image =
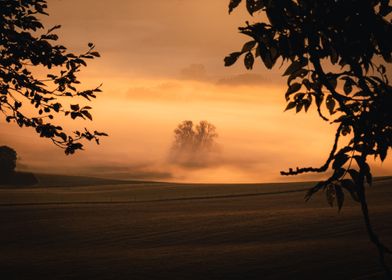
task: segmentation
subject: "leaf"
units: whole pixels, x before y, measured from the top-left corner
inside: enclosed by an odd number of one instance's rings
[[[341,178],[345,173],[346,172],[345,169],[341,168],[337,168],[336,170],[335,168],[333,175],[330,177],[334,180],[339,180],[339,178]]]
[[[357,163],[360,168],[360,172],[364,174],[368,173],[369,171],[370,173],[370,168],[368,164],[366,163],[365,159],[360,156],[354,156],[354,160],[355,159]]]
[[[302,110],[304,103],[302,102],[297,102],[296,111],[296,113],[298,113]]]
[[[72,119],[75,119],[79,116],[81,116],[79,112],[74,112],[76,111],[70,113],[72,114],[70,115]]]
[[[283,75],[284,76],[290,75],[296,72],[301,69],[302,69],[303,65],[299,62],[297,61],[293,61],[295,62],[292,62],[290,66],[287,68]]]
[[[229,7],[229,13],[230,13],[240,4],[242,0],[230,0]]]
[[[293,83],[295,84],[290,85],[287,91],[286,92],[285,97],[286,95],[286,99],[288,99],[288,95],[289,96],[294,93],[300,90],[301,88],[301,84],[297,83]]]
[[[339,56],[338,55],[335,49],[333,48],[331,48],[331,54],[330,59],[331,57],[331,62],[332,64],[336,64],[338,61]]]
[[[47,33],[50,33],[55,30],[61,28],[61,25],[55,25],[55,26],[49,29]]]
[[[336,103],[333,97],[331,96],[333,95],[329,95],[326,100],[326,105],[328,110],[331,115],[334,114],[334,110]]]
[[[352,80],[350,79],[346,79],[344,85],[344,91],[347,96],[350,92],[351,94],[352,88]]]
[[[103,132],[94,131],[94,135],[99,136],[108,136],[108,134]]]
[[[256,41],[252,40],[253,41],[250,41],[244,44],[242,49],[241,52],[243,53],[251,51],[255,46],[256,45]]]
[[[337,85],[337,78],[335,77],[329,77],[328,80],[329,83],[333,89],[336,89]]]
[[[350,126],[343,125],[342,128],[342,135],[345,136],[351,133],[351,129]]]
[[[63,132],[59,134],[59,138],[60,136],[64,142],[67,140],[67,135]]]
[[[367,91],[361,90],[357,92],[353,95],[355,96],[359,96],[364,97],[370,96],[373,94]]]
[[[88,111],[84,110],[80,112],[89,119],[92,120],[92,116]]]
[[[291,81],[299,77],[304,78],[309,72],[307,69],[299,69],[299,70],[289,75],[289,77],[287,81],[289,85],[291,82]],[[311,89],[311,85],[308,79],[303,79],[302,82],[309,91]]]
[[[360,185],[361,182],[359,181],[361,181],[360,178],[361,177],[359,172],[353,169],[349,169],[348,172],[353,180],[354,184],[356,185]]]
[[[333,207],[333,203],[335,199],[336,194],[334,185],[331,184],[327,186],[326,191],[326,197],[328,204],[332,207]]]
[[[306,113],[311,105],[312,101],[311,99],[306,99],[302,101],[304,102],[304,105],[305,111]]]
[[[58,35],[54,34],[49,34],[47,35],[43,35],[42,38],[48,40],[54,40],[54,41],[58,40]]]
[[[340,186],[336,185],[335,186],[335,191],[336,199],[338,207],[339,212],[343,206],[345,195],[344,197],[344,192],[342,190]]]
[[[238,59],[241,54],[241,52],[234,52],[225,57],[224,62],[225,62],[225,66],[227,67],[233,65]]]
[[[253,13],[261,9],[265,6],[263,0],[246,0],[246,6],[248,11],[250,15],[253,15]]]
[[[353,181],[349,179],[345,179],[340,181],[342,188],[346,189],[349,192],[351,196],[354,201],[359,202],[359,200],[357,192],[355,185]]]
[[[380,157],[380,158],[382,162],[386,159],[389,146],[388,148],[388,146],[384,141],[380,141],[379,143],[378,141],[378,150]]]
[[[75,59],[75,62],[78,63],[82,64],[83,66],[87,66],[87,64],[84,60],[80,59]]]
[[[271,46],[270,48],[266,48],[266,46],[264,45],[259,45],[259,49],[261,58],[264,64],[267,68],[268,69],[272,69],[272,68],[275,64],[279,56],[279,52],[278,51],[275,47]]]
[[[392,12],[392,6],[389,5],[389,1],[387,0],[381,0],[383,1],[379,1],[381,2],[380,9],[380,14],[384,17],[388,15],[388,14]]]
[[[255,56],[256,58],[260,56],[261,49],[260,46],[257,46],[255,50]]]
[[[348,161],[349,157],[348,155],[347,157],[347,155],[343,153],[339,153],[335,158],[335,159],[332,166],[333,169],[336,169],[341,167]]]
[[[70,105],[71,110],[76,111],[78,111],[80,108],[78,104],[74,104],[76,105]]]
[[[322,181],[320,182],[318,182],[315,186],[308,190],[308,191],[305,196],[305,200],[306,202],[309,201],[309,200],[313,195],[314,194],[320,190],[321,188],[325,187],[326,182]]]
[[[296,102],[292,101],[294,102],[289,102],[285,110],[283,111],[286,111],[294,108],[295,106],[296,108]]]
[[[253,68],[254,60],[253,54],[250,52],[248,52],[245,56],[244,60],[244,64],[247,70],[251,70]]]
[[[270,49],[271,57],[274,62],[275,64],[275,62],[279,56],[280,55],[279,50],[277,47],[271,46]]]
[[[95,51],[89,53],[91,54],[91,55],[96,57],[100,57],[100,56],[99,52]]]

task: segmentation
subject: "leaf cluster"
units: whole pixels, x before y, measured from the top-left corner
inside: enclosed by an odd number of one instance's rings
[[[87,66],[87,61],[100,56],[98,52],[94,50],[95,45],[89,42],[87,52],[77,55],[69,52],[65,46],[56,43],[59,36],[53,32],[61,25],[54,26],[46,31],[39,17],[47,14],[47,0],[25,0],[21,1],[7,0],[1,0],[0,29],[0,110],[7,122],[15,122],[21,127],[32,127],[42,137],[49,138],[58,146],[65,149],[66,154],[71,154],[83,147],[82,139],[99,141],[99,136],[105,136],[105,133],[95,132],[91,133],[86,130],[82,132],[77,131],[71,135],[64,132],[61,126],[51,123],[56,115],[63,115],[74,119],[78,118],[92,120],[89,106],[71,105],[69,109],[64,105],[67,98],[79,97],[89,101],[101,91],[100,86],[93,89],[85,90],[77,89],[80,82],[77,77],[82,67]],[[38,68],[46,72],[46,77],[38,78],[36,73]],[[32,111],[31,107],[35,113],[26,113]]]
[[[245,67],[251,70],[257,57],[269,69],[273,68],[279,59],[287,67],[283,73],[287,80],[287,88],[285,96],[287,102],[286,110],[307,111],[313,105],[322,119],[337,126],[335,140],[329,156],[324,165],[318,168],[297,168],[280,173],[284,175],[294,175],[310,172],[324,172],[331,168],[333,173],[330,178],[318,184],[306,195],[307,200],[316,192],[321,189],[325,191],[328,203],[332,205],[335,200],[340,210],[343,204],[345,191],[355,199],[361,198],[364,193],[363,186],[365,182],[371,185],[372,177],[367,160],[370,156],[384,161],[392,144],[392,90],[385,67],[382,63],[392,63],[392,25],[390,18],[392,7],[387,0],[350,0],[346,1],[324,0],[282,0],[278,1],[258,0],[230,0],[228,12],[232,12],[244,1],[249,14],[255,17],[265,15],[267,20],[258,19],[253,23],[246,22],[246,26],[239,28],[240,33],[252,38],[243,45],[240,51],[231,53],[224,60],[226,66],[232,66],[240,57],[244,58]],[[342,144],[341,137],[348,137],[348,145]]]

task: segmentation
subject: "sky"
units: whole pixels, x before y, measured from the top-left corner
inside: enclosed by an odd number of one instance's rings
[[[247,40],[245,36],[238,33],[237,28],[247,20],[254,21],[242,7],[229,16],[227,7],[229,0],[156,0],[152,1],[92,0],[48,0],[50,17],[42,18],[47,28],[61,23],[62,27],[57,33],[60,37],[59,42],[75,53],[86,51],[88,42],[93,42],[102,57],[90,62],[79,76],[84,88],[94,87],[102,83],[103,93],[90,104],[94,118],[93,122],[66,122],[65,126],[71,129],[86,127],[107,132],[110,136],[101,140],[101,145],[87,144],[85,150],[69,157],[48,140],[39,138],[33,131],[0,121],[0,144],[12,146],[19,153],[18,169],[38,172],[83,175],[128,179],[136,179],[187,182],[218,182],[227,183],[314,180],[315,176],[289,177],[280,177],[279,172],[290,167],[322,165],[327,157],[333,142],[336,127],[320,119],[312,108],[308,113],[284,112],[285,104],[284,94],[286,89],[285,78],[280,75],[285,69],[280,60],[272,71],[267,71],[259,61],[252,71],[247,71],[241,61],[232,67],[224,68],[223,57],[234,51],[238,51]],[[176,126],[184,120],[200,121],[205,119],[217,127],[219,151],[215,160],[199,168],[178,166],[168,160]],[[376,175],[390,174],[392,162],[388,160],[382,164],[377,161],[373,165]]]

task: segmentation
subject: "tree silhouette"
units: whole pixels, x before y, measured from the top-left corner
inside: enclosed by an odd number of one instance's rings
[[[87,130],[77,131],[70,135],[63,131],[62,127],[50,122],[58,115],[63,115],[72,119],[82,118],[92,120],[92,116],[89,111],[92,107],[76,104],[64,105],[67,98],[79,97],[88,100],[95,98],[97,93],[101,91],[99,86],[93,89],[80,90],[75,87],[81,82],[76,77],[82,67],[87,65],[86,60],[101,56],[94,49],[94,44],[88,43],[88,49],[85,53],[78,55],[68,52],[66,47],[55,43],[59,37],[53,32],[61,26],[54,26],[46,31],[38,16],[46,15],[47,1],[43,0],[26,0],[22,1],[8,0],[1,0],[0,29],[0,110],[5,116],[7,122],[15,122],[21,127],[32,127],[42,137],[51,139],[55,145],[65,149],[65,154],[72,154],[76,150],[83,148],[82,139],[99,141],[98,137],[107,135],[96,131],[92,133]],[[42,77],[36,73],[46,71]]]
[[[195,145],[194,146],[195,138],[195,133],[192,121],[186,120],[188,121],[184,121],[178,125],[178,127],[174,130],[175,138],[173,146],[173,149],[178,151],[183,150],[189,150],[194,149]]]
[[[7,185],[32,185],[38,183],[38,181],[34,174],[26,172],[15,172],[17,158],[17,154],[15,150],[7,146],[0,146],[0,185],[4,184]]]
[[[314,167],[290,169],[281,175],[295,175],[308,172],[324,172],[331,168],[333,173],[327,180],[320,182],[306,193],[306,201],[319,190],[325,190],[328,203],[332,206],[335,201],[340,211],[345,198],[345,190],[356,201],[360,203],[368,234],[371,240],[378,249],[380,261],[389,279],[392,275],[383,256],[391,251],[382,244],[372,228],[369,218],[365,187],[372,184],[372,175],[367,160],[371,157],[384,161],[392,144],[392,88],[388,80],[386,68],[383,64],[392,62],[392,25],[390,18],[392,7],[388,0],[337,0],[286,0],[274,1],[252,0],[230,0],[229,7],[230,13],[244,1],[250,15],[265,15],[267,20],[259,20],[254,23],[246,22],[246,26],[239,28],[240,33],[247,35],[252,39],[245,43],[240,51],[232,53],[225,58],[225,66],[233,65],[242,55],[246,69],[252,69],[255,59],[259,57],[267,68],[271,69],[279,59],[290,63],[283,75],[287,77],[288,88],[285,95],[287,103],[286,110],[307,111],[311,105],[315,104],[319,116],[324,120],[337,126],[334,143],[328,158],[320,168]],[[348,144],[342,143],[341,138],[348,138]]]
[[[217,138],[216,127],[207,121],[201,121],[195,126],[191,120],[186,120],[179,124],[178,127],[174,130],[175,138],[172,146],[170,158],[174,162],[189,166],[198,166],[206,164],[208,161],[208,155],[215,150],[216,146],[215,139]]]
[[[17,154],[15,150],[7,146],[0,146],[0,177],[10,176],[9,175],[15,172],[17,156]]]

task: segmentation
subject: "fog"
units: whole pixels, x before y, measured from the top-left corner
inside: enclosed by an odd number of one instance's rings
[[[86,50],[88,42],[93,41],[103,57],[90,63],[79,75],[83,88],[94,87],[102,83],[103,93],[89,105],[93,107],[93,122],[70,121],[57,116],[54,121],[63,125],[69,131],[85,127],[106,132],[110,135],[101,140],[102,145],[86,144],[84,150],[72,156],[67,156],[47,139],[41,139],[29,128],[20,129],[14,124],[7,124],[0,119],[0,144],[14,147],[19,154],[18,169],[38,172],[72,174],[128,179],[156,180],[186,182],[261,182],[317,179],[313,176],[288,178],[279,176],[280,170],[298,166],[318,166],[324,163],[332,146],[336,127],[319,119],[316,112],[311,108],[308,113],[283,112],[285,107],[284,93],[286,89],[280,60],[272,71],[265,70],[260,63],[256,63],[252,72],[246,71],[241,62],[230,68],[223,67],[223,59],[228,53],[238,50],[247,39],[235,30],[249,18],[243,8],[229,16],[227,12],[227,0],[212,1],[202,0],[112,1],[109,6],[106,1],[49,0],[49,16],[44,19],[48,27],[61,23],[60,42],[68,46],[70,51],[79,52]],[[174,135],[173,131],[182,120],[206,120],[215,125],[219,136],[220,155],[206,165],[180,166],[167,160]],[[373,164],[378,175],[388,174],[392,165],[390,161]]]

